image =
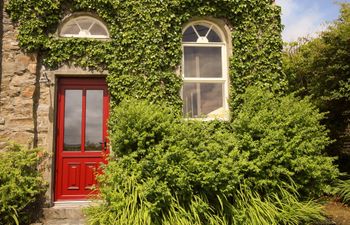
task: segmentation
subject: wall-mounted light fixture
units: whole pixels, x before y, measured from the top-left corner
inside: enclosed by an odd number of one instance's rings
[[[39,83],[43,83],[49,86],[52,84],[51,80],[49,79],[46,72],[43,72],[39,80]]]

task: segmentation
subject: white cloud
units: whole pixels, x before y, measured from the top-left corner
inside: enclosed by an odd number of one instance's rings
[[[283,12],[282,13],[282,19],[284,20],[292,15],[295,10],[296,10],[297,6],[297,5],[294,1],[290,0],[277,0],[276,3],[281,6]]]
[[[282,34],[283,40],[288,42],[291,41],[296,41],[300,37],[307,37],[305,36],[312,37],[317,36],[317,34],[325,29],[327,25],[322,24],[324,15],[316,3],[310,6],[312,7],[305,8],[305,4],[298,3],[294,0],[277,0],[276,3],[281,6],[282,10],[282,22],[285,26],[284,30]]]

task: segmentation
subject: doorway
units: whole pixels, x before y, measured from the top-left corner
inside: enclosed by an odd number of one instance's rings
[[[107,121],[109,109],[109,99],[106,82],[104,78],[60,78],[58,81],[57,103],[56,143],[55,186],[55,201],[86,200],[90,194],[96,194],[96,175],[99,171],[100,163],[107,163],[106,158],[109,152],[107,141]]]

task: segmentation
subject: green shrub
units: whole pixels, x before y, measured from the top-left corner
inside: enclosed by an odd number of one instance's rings
[[[123,103],[111,113],[110,126],[110,137],[113,149],[120,158],[110,161],[103,178],[101,192],[110,198],[112,196],[119,196],[112,193],[116,188],[120,188],[131,175],[135,175],[138,183],[142,183],[143,193],[149,201],[153,203],[153,212],[155,216],[163,211],[175,193],[179,199],[189,199],[196,191],[214,195],[218,192],[231,193],[242,180],[247,163],[247,154],[234,149],[233,140],[230,134],[223,129],[223,125],[218,122],[205,123],[191,120],[183,121],[179,114],[174,116],[171,109],[150,104],[146,102],[133,100]],[[121,202],[117,198],[112,202]]]
[[[30,150],[25,149],[21,146],[12,143],[6,150],[0,152],[0,219],[0,224],[6,225],[11,224],[26,224],[31,218],[33,207],[37,202],[40,195],[45,191],[42,178],[40,174],[36,169],[40,159],[38,156],[39,151],[38,149]]]
[[[292,95],[284,96],[277,96],[270,92],[252,87],[247,90],[243,97],[244,101],[242,108],[232,123],[232,132],[235,138],[235,144],[238,149],[245,152],[249,152],[249,160],[255,167],[250,167],[246,174],[246,182],[251,182],[258,188],[276,187],[282,181],[289,182],[290,177],[295,182],[298,192],[304,196],[318,196],[325,192],[330,191],[330,181],[334,180],[339,174],[337,169],[333,164],[334,158],[328,157],[324,155],[325,147],[331,142],[324,126],[320,124],[320,120],[324,117],[307,99],[300,100]]]
[[[322,155],[322,151],[329,142],[326,131],[318,122],[323,117],[305,100],[300,101],[293,96],[281,97],[252,88],[241,98],[245,100],[236,118],[229,122],[219,121],[206,122],[195,120],[183,120],[177,111],[167,107],[136,100],[124,101],[111,112],[109,124],[111,144],[114,154],[99,179],[101,196],[105,201],[103,205],[89,210],[91,224],[247,224],[246,221],[261,221],[255,224],[294,224],[321,218],[319,208],[311,202],[299,202],[298,190],[305,199],[319,194],[328,187],[328,182],[337,177],[338,171],[332,164],[332,159]],[[292,186],[293,188],[280,188]]]

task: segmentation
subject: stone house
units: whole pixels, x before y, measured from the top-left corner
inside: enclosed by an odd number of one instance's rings
[[[0,33],[1,47],[0,70],[0,149],[10,140],[30,147],[41,147],[49,153],[49,157],[44,165],[44,176],[49,185],[45,201],[51,206],[54,202],[65,201],[84,200],[95,183],[94,172],[100,162],[104,161],[103,153],[109,151],[107,144],[107,127],[106,123],[109,107],[109,96],[105,79],[109,73],[104,70],[90,70],[76,66],[63,65],[55,69],[47,69],[38,58],[38,53],[25,53],[20,47],[18,39],[18,26],[10,18],[5,10],[5,6],[1,5],[1,18],[2,22]],[[218,118],[227,119],[229,112],[229,104],[227,100],[229,96],[230,81],[229,74],[230,70],[229,61],[233,51],[231,34],[232,25],[225,20],[211,17],[199,17],[184,23],[182,30],[182,45],[183,55],[181,71],[176,71],[183,80],[183,87],[181,93],[184,114],[196,117],[203,115],[207,118]],[[88,38],[104,41],[111,38],[107,23],[96,14],[90,12],[78,11],[63,16],[54,34],[58,38]]]

